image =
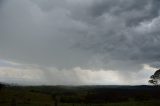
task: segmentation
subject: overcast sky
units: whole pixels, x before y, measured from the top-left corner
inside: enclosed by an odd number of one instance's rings
[[[41,84],[46,85],[81,85],[85,84],[90,85],[96,84],[117,85],[125,85],[148,84],[147,81],[152,73],[153,74],[156,69],[160,68],[160,4],[160,0],[0,0],[0,82],[15,83],[26,85],[37,85]]]

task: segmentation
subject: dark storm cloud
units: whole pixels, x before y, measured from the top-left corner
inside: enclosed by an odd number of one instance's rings
[[[158,0],[95,0],[47,0],[46,1],[40,0],[14,0],[10,1],[6,1],[0,11],[0,54],[1,58],[25,63],[36,64],[46,66],[50,66],[63,69],[76,67],[95,68],[103,68],[117,70],[139,70],[142,68],[142,64],[153,64],[154,62],[158,63],[160,60],[160,42],[159,44],[160,36],[159,27],[160,21],[159,14],[159,10],[160,1]]]
[[[80,20],[83,22],[88,23],[89,27],[90,27],[86,35],[83,35],[79,43],[77,43],[77,47],[79,47],[85,50],[89,50],[95,53],[100,54],[104,57],[100,61],[104,61],[104,67],[113,69],[126,70],[139,70],[142,64],[151,64],[155,62],[160,61],[160,53],[159,55],[160,45],[159,41],[160,37],[160,33],[157,29],[159,28],[159,9],[160,1],[156,0],[145,0],[141,1],[137,0],[121,0],[117,1],[111,0],[99,0],[101,1],[96,1],[89,7],[88,11],[82,9],[81,12],[86,14],[85,18],[79,16],[74,19]]]

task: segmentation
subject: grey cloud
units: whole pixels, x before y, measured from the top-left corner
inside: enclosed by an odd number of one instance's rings
[[[88,21],[87,19],[89,18],[84,19],[80,17],[75,19],[81,20],[83,22],[89,23],[90,31],[89,29],[87,33],[86,31],[86,35],[82,36],[80,40],[77,44],[77,47],[81,48],[83,50],[89,50],[95,53],[103,55],[103,60],[105,64],[105,67],[113,69],[126,70],[139,70],[142,66],[142,64],[151,64],[155,61],[159,61],[159,56],[160,58],[159,51],[159,31],[155,30],[160,27],[155,23],[159,22],[159,7],[156,5],[159,5],[159,1],[155,0],[149,1],[151,0],[139,1],[127,0],[118,1],[102,0],[95,2],[90,8],[92,9],[85,10],[84,9],[85,13],[92,13],[85,17],[93,17]],[[136,31],[140,29],[142,30],[140,31]],[[111,66],[110,68],[110,64],[111,62]],[[152,26],[148,26],[151,25],[152,23]],[[147,27],[146,29],[144,28]]]
[[[159,0],[118,0],[120,1],[114,0],[88,0],[88,2],[81,0],[74,1],[70,0],[49,0],[45,1],[41,0],[13,0],[11,1],[6,1],[0,11],[0,53],[3,59],[13,60],[24,63],[36,64],[44,66],[50,66],[63,69],[76,67],[95,68],[102,68],[118,70],[129,70],[133,71],[142,69],[142,64],[151,64],[156,61],[160,61],[159,56],[159,48],[160,50],[159,41],[159,25],[155,25],[159,20]],[[152,23],[153,25],[147,29],[148,23]],[[151,22],[155,21],[155,23]]]
[[[123,72],[108,70],[104,70],[102,69],[98,71],[96,70],[84,70],[79,67],[73,69],[67,70],[58,70],[55,68],[45,68],[38,66],[20,64],[8,61],[9,62],[5,62],[5,64],[12,64],[12,66],[1,66],[0,69],[0,78],[1,82],[10,83],[14,83],[24,85],[89,85],[95,84],[102,85],[107,84],[111,85],[116,84],[128,84],[132,85],[139,84],[146,84],[147,82],[148,77],[153,73],[152,71],[148,72],[149,71],[151,67],[147,66],[142,70],[137,73],[133,72]]]
[[[80,51],[71,49],[73,33],[68,31],[69,30],[74,29],[72,30],[81,29],[78,27],[81,27],[78,23],[73,21],[67,14],[68,11],[62,8],[56,7],[58,8],[54,8],[48,12],[44,11],[41,10],[41,5],[39,8],[39,5],[35,5],[35,3],[28,1],[23,0],[19,1],[20,0],[13,0],[15,1],[10,1],[6,3],[1,13],[2,15],[1,22],[2,20],[1,29],[1,37],[0,41],[1,47],[1,54],[3,54],[3,57],[8,59],[12,59],[24,63],[26,62],[32,64],[36,63],[42,65],[46,66],[44,65],[54,66],[60,68],[65,68],[77,66],[82,64],[84,62],[82,61],[87,61],[89,54],[84,53]],[[76,35],[76,31],[72,31],[75,33]],[[81,58],[81,57],[85,57],[86,58]]]
[[[112,15],[122,19],[126,20],[126,24],[130,26],[135,25],[137,25],[139,22],[148,20],[153,19],[153,18],[158,16],[159,12],[159,4],[160,2],[157,0],[141,0],[143,1],[135,0],[118,0],[120,1],[112,0],[97,0],[99,1],[92,0],[95,1],[90,3],[92,4],[87,7],[81,6],[80,10],[78,7],[77,12],[78,12],[75,17],[77,16],[80,20],[80,18],[83,19],[89,19],[86,21],[92,20],[93,18],[93,22],[97,17],[103,16],[104,14],[108,14],[112,16]]]

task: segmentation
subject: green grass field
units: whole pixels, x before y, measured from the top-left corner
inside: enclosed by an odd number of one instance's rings
[[[117,103],[113,103],[99,104],[66,104],[68,103],[64,104],[60,104],[60,106],[160,106],[160,101],[145,101],[141,102],[127,102]]]
[[[78,90],[67,88],[66,90],[65,86],[63,89],[54,87],[23,87],[6,87],[0,90],[0,106],[160,106],[160,102],[159,99],[155,100],[154,99],[144,100],[138,100],[130,99],[126,101],[116,102],[108,102],[104,100],[105,101],[97,103],[89,102],[74,102],[75,98],[82,98],[82,100],[86,100],[84,98],[91,93],[98,93],[101,91],[92,91],[85,88],[87,87],[82,88],[78,88]],[[68,102],[64,102],[62,99],[62,98],[68,100],[70,101]],[[89,93],[85,92],[87,91],[91,91]],[[59,96],[54,96],[55,94]],[[117,99],[115,95],[115,100]],[[56,98],[61,98],[61,100]],[[108,96],[108,93],[107,95],[104,96]],[[112,96],[113,98],[113,95],[109,95]],[[119,91],[116,92],[119,93]],[[160,94],[158,93],[157,93],[158,95]],[[129,92],[131,91],[126,91]],[[100,94],[99,96],[101,96]],[[147,97],[149,97],[148,95]],[[123,98],[123,95],[122,96]]]
[[[26,91],[11,90],[7,89],[4,89],[0,91],[0,106],[15,106],[13,105],[20,106],[53,106],[54,102],[51,96],[51,95],[41,93],[37,93]]]
[[[147,102],[143,101],[145,102],[129,102],[117,103],[113,103],[99,104],[90,104],[76,103],[59,103],[58,106],[160,106],[160,102],[158,101],[145,101]],[[54,103],[48,102],[50,103],[40,102],[32,102],[32,101],[29,103],[20,103],[20,102],[15,104],[9,103],[11,102],[5,103],[1,103],[0,106],[55,106]]]

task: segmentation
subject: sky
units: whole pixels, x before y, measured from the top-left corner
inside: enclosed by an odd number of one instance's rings
[[[23,85],[135,85],[148,84],[148,79],[156,70],[160,68],[160,29],[160,0],[0,0],[0,82],[11,83],[15,83]]]

